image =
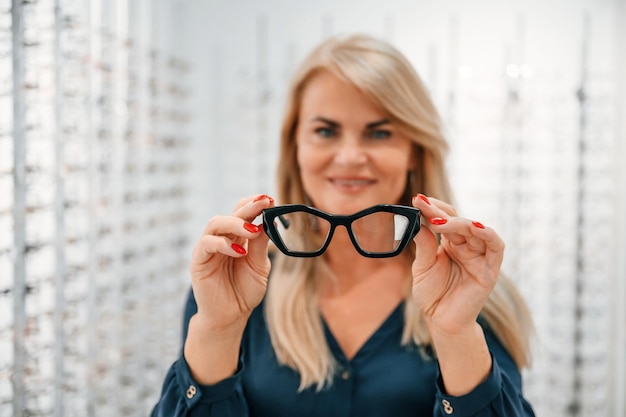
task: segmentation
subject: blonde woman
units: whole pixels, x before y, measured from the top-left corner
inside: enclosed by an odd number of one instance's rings
[[[277,199],[262,194],[243,198],[230,215],[211,218],[193,252],[191,263],[192,290],[186,312],[183,355],[170,369],[153,416],[450,416],[532,416],[534,412],[522,394],[520,370],[530,362],[528,339],[532,326],[526,306],[510,282],[499,273],[505,245],[493,229],[456,214],[444,168],[446,145],[437,113],[421,80],[404,56],[387,43],[367,36],[333,37],[312,51],[294,75],[282,127]],[[268,256],[270,236],[280,250]],[[266,220],[263,225],[251,224],[262,212]]]

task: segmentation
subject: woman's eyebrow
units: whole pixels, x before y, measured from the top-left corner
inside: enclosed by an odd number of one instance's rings
[[[320,116],[313,118],[312,121],[319,121],[329,125],[329,126],[334,127],[340,127],[339,123],[330,119],[325,118]],[[366,126],[367,129],[372,129],[383,125],[392,123],[387,119],[381,119],[381,120],[369,123]]]
[[[332,127],[338,128],[340,125],[338,122],[319,116],[312,118],[312,121],[319,121],[324,123]]]
[[[392,123],[387,119],[382,119],[382,120],[370,123],[365,126],[369,129],[375,128],[382,125],[388,124]]]

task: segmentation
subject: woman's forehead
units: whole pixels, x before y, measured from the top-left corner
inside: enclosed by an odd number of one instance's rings
[[[373,100],[354,85],[339,78],[328,72],[318,74],[309,81],[303,90],[300,98],[299,117],[301,122],[310,122],[317,118],[332,120],[351,118],[358,116],[367,124],[379,121],[386,118],[384,113]]]

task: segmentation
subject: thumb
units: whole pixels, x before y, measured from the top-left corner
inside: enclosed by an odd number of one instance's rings
[[[256,265],[263,266],[266,264],[268,257],[268,246],[269,238],[265,232],[262,229],[254,239],[249,239],[248,244],[248,257],[250,262]]]
[[[438,241],[433,231],[423,224],[420,230],[414,239],[416,245],[416,249],[415,257],[412,268],[413,274],[416,275],[431,268],[435,264],[438,248]]]

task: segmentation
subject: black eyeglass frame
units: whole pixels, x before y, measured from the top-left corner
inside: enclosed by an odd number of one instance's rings
[[[375,205],[350,215],[332,215],[316,208],[300,204],[288,204],[265,209],[262,213],[264,231],[279,250],[287,256],[300,257],[317,257],[324,253],[329,245],[335,230],[337,226],[344,226],[357,252],[363,256],[373,258],[383,258],[396,256],[404,250],[420,230],[420,210],[414,207],[383,204]],[[359,245],[351,227],[353,222],[367,215],[379,212],[387,212],[405,216],[409,221],[409,225],[396,249],[389,252],[371,252],[363,250]],[[321,248],[313,252],[290,251],[282,241],[274,223],[277,218],[285,228],[289,227],[288,221],[281,216],[295,212],[302,212],[311,214],[330,222],[330,228],[325,241]]]

